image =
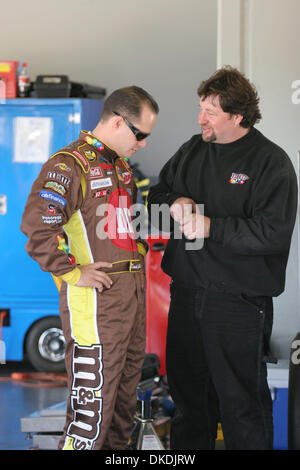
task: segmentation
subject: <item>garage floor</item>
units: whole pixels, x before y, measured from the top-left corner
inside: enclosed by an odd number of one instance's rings
[[[65,401],[68,393],[66,386],[52,387],[45,387],[33,383],[29,383],[24,380],[15,380],[13,377],[17,374],[26,374],[35,372],[27,362],[19,363],[0,364],[0,450],[27,450],[34,449],[32,437],[28,437],[25,433],[21,431],[21,418],[27,417],[33,413],[40,411]],[[216,441],[216,450],[224,450],[223,440]]]
[[[26,373],[34,371],[25,363],[9,363],[0,366],[0,450],[24,450],[32,448],[32,439],[26,439],[26,434],[21,431],[21,418],[25,417],[38,410],[42,410],[65,400],[67,396],[67,391],[66,387],[49,388],[27,386],[16,380],[11,380],[11,373],[22,372]]]

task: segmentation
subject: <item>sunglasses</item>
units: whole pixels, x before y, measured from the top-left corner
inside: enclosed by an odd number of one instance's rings
[[[125,117],[121,116],[118,112],[113,111],[114,114],[123,118],[124,121],[129,128],[133,133],[138,141],[140,141],[145,139],[151,134],[144,133],[142,132],[138,129],[129,121]]]

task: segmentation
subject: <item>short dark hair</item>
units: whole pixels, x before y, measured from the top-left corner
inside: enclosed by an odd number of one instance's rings
[[[140,117],[141,111],[144,104],[148,105],[157,115],[159,111],[159,107],[157,103],[154,99],[148,92],[141,88],[133,85],[133,86],[126,87],[116,90],[109,95],[104,102],[101,120],[104,121],[114,113],[112,112],[117,112],[124,117],[126,117],[129,119],[136,118]]]
[[[202,82],[198,88],[197,93],[201,99],[205,98],[211,95],[218,95],[222,110],[231,114],[239,114],[243,116],[243,119],[240,124],[242,127],[247,128],[251,127],[261,119],[261,115],[258,104],[259,104],[259,98],[256,90],[253,84],[238,70],[229,66],[225,66],[218,70],[208,79]]]

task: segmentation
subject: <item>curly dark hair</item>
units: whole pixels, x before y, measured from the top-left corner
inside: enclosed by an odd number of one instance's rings
[[[236,69],[229,66],[225,66],[218,70],[208,79],[202,82],[198,88],[197,93],[201,99],[214,95],[219,97],[220,105],[223,111],[232,114],[239,114],[243,116],[243,119],[240,124],[242,127],[247,128],[251,127],[261,119],[261,115],[258,104],[259,104],[259,98],[256,89],[242,73]]]

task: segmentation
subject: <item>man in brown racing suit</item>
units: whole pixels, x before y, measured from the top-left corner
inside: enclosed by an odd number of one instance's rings
[[[136,197],[136,188],[131,169],[125,158],[130,158],[137,150],[146,146],[146,139],[154,126],[159,108],[153,98],[143,89],[133,86],[116,90],[105,101],[100,121],[92,132],[82,131],[77,140],[57,152],[45,163],[32,187],[23,215],[21,229],[28,238],[26,249],[30,256],[39,263],[42,270],[51,272],[60,290],[60,311],[66,344],[65,360],[68,377],[69,393],[66,422],[63,435],[59,445],[59,449],[124,449],[129,437],[136,405],[136,388],[140,379],[145,351],[144,265],[143,260],[146,253],[146,245],[136,239],[131,222],[131,207]]]

